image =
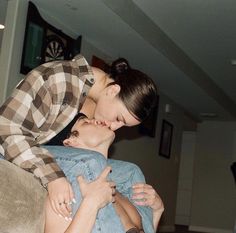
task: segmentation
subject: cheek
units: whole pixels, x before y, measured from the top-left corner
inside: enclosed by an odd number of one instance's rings
[[[110,128],[112,131],[115,131],[120,128],[124,126],[124,123],[123,122],[119,122],[115,121],[116,122],[112,122]]]
[[[116,108],[113,104],[109,103],[98,103],[95,110],[94,115],[95,119],[100,120],[107,120],[112,121],[116,120],[117,115],[116,112]]]

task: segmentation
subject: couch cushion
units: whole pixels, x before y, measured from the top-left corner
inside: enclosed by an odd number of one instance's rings
[[[44,202],[47,192],[41,185],[38,180],[34,178],[34,177],[31,173],[27,172],[11,163],[5,160],[0,160],[0,233],[44,233]]]

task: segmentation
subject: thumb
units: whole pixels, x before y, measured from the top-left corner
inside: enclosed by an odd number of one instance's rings
[[[108,175],[112,169],[109,165],[108,167],[105,168],[102,172],[99,177],[99,179],[105,179],[106,180]]]
[[[83,177],[84,176],[79,176],[78,175],[77,180],[80,186],[86,184],[86,182]]]

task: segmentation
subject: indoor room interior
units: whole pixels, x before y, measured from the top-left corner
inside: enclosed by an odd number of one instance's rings
[[[236,0],[88,0],[32,0],[44,22],[43,27],[50,31],[46,36],[32,38],[32,49],[41,44],[39,54],[35,59],[36,64],[55,59],[70,59],[77,53],[83,54],[90,64],[102,62],[109,64],[118,57],[125,57],[132,66],[148,74],[156,83],[159,93],[158,105],[152,116],[141,125],[128,130],[122,127],[117,133],[117,139],[112,149],[112,158],[133,162],[141,168],[148,183],[152,185],[160,195],[165,205],[165,209],[157,232],[182,232],[236,233],[236,182],[230,166],[236,161],[236,34],[234,22],[236,22]],[[27,32],[31,18],[27,17],[29,0],[0,0],[0,27],[0,47],[0,104],[6,99],[13,89],[33,66],[27,58]],[[57,41],[66,51],[63,56],[54,54],[47,58],[44,51],[46,38],[53,35],[54,39],[59,37]],[[69,49],[72,40],[75,46]]]

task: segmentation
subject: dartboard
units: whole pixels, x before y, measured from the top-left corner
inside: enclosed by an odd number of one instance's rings
[[[54,35],[49,35],[51,36],[47,36],[46,41],[46,45],[44,55],[45,62],[47,62],[55,60],[64,60],[65,58],[65,47],[63,42],[58,36]]]

